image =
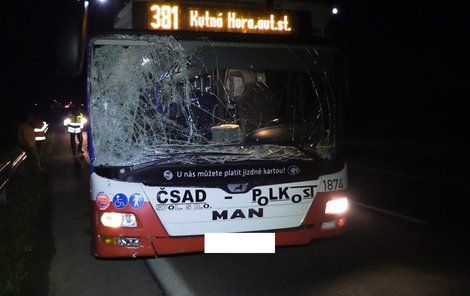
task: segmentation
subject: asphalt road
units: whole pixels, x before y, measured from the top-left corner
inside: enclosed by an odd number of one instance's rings
[[[50,295],[162,295],[161,291],[142,260],[99,260],[90,254],[90,221],[89,198],[89,174],[85,159],[87,155],[82,159],[73,157],[70,147],[68,135],[59,127],[55,128],[56,141],[51,163],[50,192],[52,196],[52,232],[55,252],[50,263],[48,290]],[[84,147],[86,147],[86,138]]]
[[[275,255],[231,255],[197,254],[185,256],[170,256],[146,261],[149,267],[159,280],[167,294],[172,295],[470,295],[470,253],[466,242],[469,237],[467,213],[469,204],[467,184],[442,182],[442,178],[432,178],[428,168],[433,166],[422,159],[414,167],[409,162],[405,165],[398,160],[381,158],[361,160],[361,166],[350,164],[350,193],[354,203],[351,209],[347,232],[341,238],[313,241],[309,246],[278,248]],[[413,174],[407,174],[406,166],[413,167]],[[356,162],[356,155],[349,155],[351,162]],[[441,168],[435,164],[436,172]],[[428,177],[419,178],[420,174]]]
[[[352,207],[347,231],[343,237],[314,241],[309,246],[278,248],[275,255],[212,255],[197,254],[172,256],[143,260],[99,260],[90,255],[89,196],[88,171],[84,160],[72,160],[67,135],[59,130],[54,154],[50,188],[52,199],[52,230],[55,251],[48,274],[50,295],[180,295],[383,295],[470,295],[470,256],[465,240],[465,226],[458,224],[463,221],[459,201],[468,193],[457,188],[427,181],[411,179],[405,176],[355,168],[350,169],[352,198],[357,202]],[[459,206],[450,206],[441,199],[443,194]]]
[[[310,246],[282,248],[278,248],[275,255],[207,255],[201,254],[153,259],[147,261],[162,280],[162,284],[169,295],[466,295],[470,295],[469,273],[469,254],[464,245],[454,245],[425,226],[355,206],[352,210],[347,234],[339,238],[311,242]],[[163,268],[158,266],[163,260]]]

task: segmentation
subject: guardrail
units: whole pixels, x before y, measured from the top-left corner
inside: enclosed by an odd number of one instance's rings
[[[0,203],[5,203],[7,199],[6,194],[6,190],[7,185],[14,173],[27,157],[26,153],[23,151],[13,160],[7,161],[7,162],[0,165]]]

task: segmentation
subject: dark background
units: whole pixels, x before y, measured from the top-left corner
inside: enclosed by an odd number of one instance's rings
[[[468,46],[464,42],[469,27],[464,22],[462,7],[449,1],[378,1],[374,3],[353,1],[348,1],[347,5],[343,5],[341,14],[335,22],[334,32],[347,46],[349,66],[349,99],[345,107],[345,133],[349,136],[454,145],[468,145],[468,123],[466,118],[468,113]]]
[[[463,8],[446,1],[367,2],[343,1],[338,3],[340,13],[332,18],[330,33],[345,44],[349,93],[343,104],[344,132],[346,137],[355,137],[392,140],[450,146],[468,146],[468,91],[468,47],[464,41],[468,28],[463,15]],[[54,74],[54,45],[58,30],[67,18],[79,17],[83,3],[72,0],[7,0],[1,11],[2,30],[1,105],[1,128],[2,142],[11,137],[24,111],[35,103],[48,103],[52,98],[62,101],[73,100],[85,100],[85,75],[72,79],[61,79]],[[107,4],[91,3],[91,31],[112,29],[113,18],[125,2],[108,0]]]

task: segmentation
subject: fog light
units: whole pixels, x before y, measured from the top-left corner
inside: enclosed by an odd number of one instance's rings
[[[341,214],[345,213],[348,210],[349,206],[348,198],[344,197],[343,198],[339,198],[331,200],[326,203],[325,214]]]
[[[136,247],[140,246],[140,238],[121,237],[120,237],[118,239],[118,244],[119,246]]]
[[[113,228],[124,227],[137,227],[137,223],[136,218],[134,214],[124,213],[123,213],[106,212],[102,214],[101,219],[101,223],[105,226]]]
[[[332,229],[336,228],[336,221],[329,221],[327,222],[323,222],[321,225],[321,229],[327,230],[328,229]]]
[[[102,242],[108,245],[120,246],[133,247],[139,247],[140,245],[140,238],[123,237],[103,236],[99,236]]]
[[[321,229],[324,230],[332,229],[336,228],[340,228],[345,226],[345,219],[341,218],[342,219],[330,221],[324,222],[321,225]]]

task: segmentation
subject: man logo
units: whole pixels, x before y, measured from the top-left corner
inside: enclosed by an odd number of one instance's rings
[[[231,193],[239,193],[246,192],[247,190],[248,184],[246,183],[242,184],[227,184],[228,188]]]
[[[173,173],[171,171],[167,170],[166,170],[163,175],[166,180],[171,180],[173,177]]]
[[[287,171],[289,175],[296,175],[300,173],[301,172],[300,168],[295,165],[291,165],[293,166],[288,167]]]
[[[243,189],[243,184],[241,184],[233,189],[235,190],[233,191],[242,191]]]

